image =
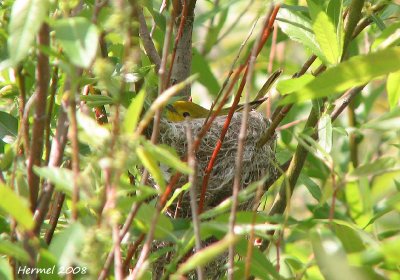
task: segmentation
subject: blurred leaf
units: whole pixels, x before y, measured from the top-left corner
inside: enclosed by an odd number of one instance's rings
[[[320,119],[318,123],[318,141],[320,145],[324,150],[326,153],[330,153],[332,148],[332,125],[330,116],[327,114],[323,114]]]
[[[148,232],[151,225],[152,219],[156,210],[157,211],[156,207],[153,207],[148,204],[142,204],[138,212],[134,221],[135,225],[140,228],[142,232]],[[173,237],[172,233],[173,229],[173,225],[167,216],[160,214],[155,230],[155,238],[162,240],[166,237]]]
[[[0,258],[0,279],[9,280],[13,279],[12,268],[9,262],[6,258]]]
[[[318,201],[320,201],[322,194],[319,186],[310,178],[302,173],[301,173],[298,181],[305,185],[308,190],[313,197],[314,198]]]
[[[354,268],[349,266],[347,262],[346,254],[342,247],[341,242],[331,233],[326,230],[321,231],[313,230],[310,235],[312,246],[318,266],[325,279],[335,280],[348,279],[360,280],[364,279]]]
[[[203,86],[205,86],[211,95],[214,96],[218,93],[220,87],[218,82],[213,73],[210,67],[210,63],[198,52],[196,48],[193,48],[192,65],[192,74],[199,73],[198,80]]]
[[[349,182],[345,185],[344,190],[345,195],[349,214],[353,219],[359,226],[363,226],[371,219],[372,215],[372,209],[368,208],[366,200],[370,200],[371,195],[367,185],[364,189],[360,180],[357,181]]]
[[[372,119],[368,122],[362,125],[361,128],[364,129],[374,129],[380,131],[392,131],[398,129],[400,129],[400,107],[394,107],[392,111],[385,113],[377,118]]]
[[[8,49],[12,65],[14,66],[18,64],[21,60],[25,58],[31,46],[32,46],[36,36],[46,17],[49,5],[49,0],[16,0],[13,5],[11,13],[11,17],[9,26]]]
[[[367,163],[358,167],[349,173],[347,177],[348,180],[353,180],[359,178],[380,174],[387,172],[392,171],[391,169],[395,166],[396,162],[395,158],[389,157],[383,157],[371,162]]]
[[[297,78],[295,78],[284,80],[279,81],[277,85],[277,90],[283,95],[291,93],[300,89],[310,82],[316,78],[311,74],[305,74]]]
[[[75,66],[86,68],[90,66],[94,59],[97,51],[98,41],[98,34],[97,27],[85,18],[81,17],[72,17],[74,18],[59,19],[54,22],[53,27],[56,33],[56,38],[59,43],[70,60]]]
[[[148,141],[144,143],[144,145],[147,151],[151,153],[155,159],[161,163],[173,168],[176,170],[185,174],[189,174],[193,173],[193,171],[185,162],[181,161],[177,155],[164,147],[160,145],[154,145],[150,142]]]
[[[353,87],[360,86],[386,74],[400,70],[400,64],[396,62],[400,59],[400,47],[395,47],[368,54],[356,56],[331,68],[328,69],[300,90],[293,93],[289,96],[281,101],[282,104],[286,104],[296,102],[301,102],[312,99],[335,95]]]
[[[276,269],[276,268],[266,256],[255,246],[252,251],[251,259],[250,264],[251,271],[254,276],[261,277],[261,279],[270,279],[269,275],[274,279],[283,279],[279,274]],[[241,239],[236,246],[236,250],[241,257],[245,260],[248,252],[248,241]]]
[[[15,258],[17,260],[23,263],[27,263],[29,260],[29,254],[23,249],[22,244],[17,243],[13,243],[7,240],[4,240],[0,239],[0,253],[3,255]]]
[[[12,143],[16,140],[18,133],[18,121],[15,117],[10,114],[6,112],[0,111],[0,139],[7,143],[11,144]]]
[[[85,230],[84,226],[76,222],[71,224],[58,233],[55,234],[53,239],[49,247],[49,251],[56,257],[57,263],[59,267],[68,267],[72,265],[76,262],[78,254],[80,252],[85,241]]]
[[[387,82],[387,91],[389,104],[391,109],[393,110],[397,105],[399,101],[400,97],[400,71],[396,71],[398,72],[391,73],[388,75]]]
[[[81,95],[79,96],[80,100],[86,102],[86,105],[90,107],[98,107],[106,105],[114,104],[114,100],[110,97],[105,95],[99,95],[95,94],[97,95]]]
[[[342,48],[339,41],[339,36],[336,35],[336,29],[333,23],[329,17],[318,3],[313,0],[307,0],[309,10],[312,21],[312,26],[318,43],[320,47],[324,54],[324,57],[319,57],[330,64],[335,64],[339,62],[341,56]]]
[[[140,146],[136,148],[136,153],[144,167],[148,170],[153,178],[161,189],[161,191],[164,191],[166,186],[165,180],[163,174],[154,157],[147,149]]]
[[[127,112],[126,112],[123,124],[124,132],[128,133],[132,133],[135,129],[136,127],[142,111],[145,97],[145,90],[141,90],[137,95],[132,101],[128,108]]]
[[[347,226],[347,225],[335,223],[335,231],[337,236],[341,241],[346,252],[349,253],[359,252],[365,250],[366,248],[358,232],[351,227]]]
[[[72,171],[68,169],[64,168],[54,167],[40,167],[34,166],[33,168],[35,173],[39,176],[44,178],[48,180],[53,184],[55,185],[58,190],[63,192],[67,194],[67,195],[71,195],[73,186],[74,176]]]
[[[378,219],[384,215],[394,210],[397,204],[398,205],[399,205],[400,199],[400,193],[396,193],[396,194],[387,199],[385,199],[381,202],[377,204],[376,208],[374,210],[374,215],[370,221],[366,224],[364,228],[365,228],[372,224]]]
[[[183,275],[199,266],[201,267],[208,263],[224,252],[229,246],[229,245],[237,242],[239,238],[237,236],[227,235],[221,240],[216,242],[197,252],[193,255],[187,260],[179,266],[178,270],[176,274],[179,275]]]
[[[210,27],[207,34],[204,45],[204,49],[203,53],[208,54],[212,48],[216,45],[216,42],[219,36],[220,32],[223,27],[225,22],[228,17],[228,9],[227,9],[223,11],[222,11],[219,18],[218,19],[218,23],[211,26]]]
[[[197,15],[196,14],[194,26],[202,26],[206,21],[211,19],[212,18],[216,17],[219,13],[227,11],[230,7],[237,2],[239,2],[239,0],[231,0],[218,4],[220,5],[214,5],[213,9],[210,10]]]
[[[371,47],[371,50],[375,51],[397,45],[400,41],[400,22],[395,22],[384,29],[378,37],[376,38]]]
[[[182,187],[175,189],[172,195],[168,200],[166,204],[163,209],[163,212],[165,212],[172,204],[178,197],[179,195],[183,193],[190,188],[190,185],[191,184],[187,183],[182,186]]]
[[[40,257],[38,262],[37,267],[45,270],[49,269],[53,270],[53,266],[55,271],[51,271],[54,273],[48,273],[50,274],[45,273],[41,273],[40,276],[40,280],[51,280],[64,279],[60,276],[64,276],[59,274],[58,273],[57,264],[57,260],[55,256],[46,249],[41,248],[40,253]]]
[[[103,147],[104,141],[108,139],[110,135],[110,133],[105,127],[100,125],[93,119],[78,112],[77,117],[78,124],[81,129],[78,135],[80,141],[87,144],[91,147]]]
[[[313,53],[319,57],[324,57],[323,53],[318,44],[312,29],[311,21],[306,17],[300,13],[288,8],[281,8],[278,13],[277,20],[280,28],[289,38],[302,44],[306,47],[310,49],[312,53]]]
[[[376,14],[373,14],[370,16],[373,21],[378,27],[380,30],[384,30],[386,28],[385,24],[380,16]]]
[[[0,183],[0,209],[4,210],[10,216],[17,221],[20,226],[27,230],[31,230],[34,225],[33,218],[32,214],[30,210],[28,201],[14,193],[9,187],[4,185],[5,184]]]

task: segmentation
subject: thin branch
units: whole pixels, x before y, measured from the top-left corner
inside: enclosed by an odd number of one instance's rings
[[[251,82],[249,82],[246,89],[245,94],[245,100],[240,129],[238,137],[237,152],[235,160],[235,171],[232,194],[232,203],[231,210],[229,218],[229,230],[228,235],[235,236],[234,228],[236,223],[236,215],[238,204],[238,197],[240,189],[241,183],[241,177],[243,166],[243,158],[246,141],[248,122],[250,107],[249,103],[250,99],[250,92],[252,91]],[[257,50],[262,38],[263,33],[260,33],[253,47],[250,57],[248,66],[248,70],[246,80],[251,81],[254,71],[255,62],[257,54]],[[228,257],[228,280],[234,280],[234,265],[235,247],[234,243],[229,244]],[[264,26],[268,25],[270,18],[265,18]]]
[[[40,179],[33,171],[33,166],[40,166],[43,149],[45,124],[46,120],[46,101],[48,93],[48,88],[50,77],[49,70],[50,72],[49,60],[48,55],[40,51],[38,52],[37,67],[37,79],[36,108],[33,125],[31,146],[30,151],[27,168],[28,178],[30,206],[33,212],[35,210],[38,196]],[[43,46],[48,47],[50,43],[50,38],[49,36],[50,28],[45,22],[39,30],[38,39],[38,44]]]
[[[148,29],[145,18],[143,14],[143,9],[139,9],[138,12],[138,17],[140,25],[139,34],[142,39],[143,45],[147,55],[152,63],[155,65],[156,72],[158,73],[160,67],[161,61],[161,59],[156,49],[153,41],[148,30]]]
[[[68,106],[64,98],[59,110],[56,132],[52,142],[51,152],[50,153],[48,167],[59,167],[61,164],[67,139],[68,129],[69,127],[67,110]],[[40,229],[42,225],[48,211],[51,199],[54,189],[54,185],[47,181],[44,185],[43,190],[40,197],[38,205],[34,213],[34,218],[35,222],[34,231],[36,234],[40,234]],[[67,81],[66,88],[68,91],[69,84]],[[49,233],[45,235],[53,235]],[[48,240],[52,239],[50,236]]]
[[[186,135],[188,146],[187,144],[188,164],[190,168],[194,171],[189,175],[189,179],[190,189],[189,188],[191,210],[192,216],[193,227],[195,239],[195,253],[201,250],[200,222],[198,216],[198,212],[196,184],[196,176],[197,178],[196,169],[197,171],[196,162],[195,151],[193,145],[192,133],[190,123],[186,120]],[[199,265],[196,269],[197,273],[197,279],[201,280],[204,279],[204,273],[202,268]]]

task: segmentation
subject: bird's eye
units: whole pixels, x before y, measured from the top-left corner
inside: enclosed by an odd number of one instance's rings
[[[189,117],[190,117],[190,113],[188,112],[183,112],[183,117],[186,117],[184,118]]]

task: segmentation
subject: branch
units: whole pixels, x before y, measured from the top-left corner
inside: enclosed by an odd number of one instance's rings
[[[33,212],[35,210],[38,196],[40,179],[33,171],[33,166],[40,166],[42,157],[44,138],[44,132],[46,120],[46,102],[50,77],[49,70],[50,70],[48,57],[44,52],[38,51],[37,74],[36,72],[37,80],[36,109],[33,126],[31,145],[27,168],[30,197],[30,205]],[[38,44],[48,48],[50,41],[49,34],[50,30],[48,25],[45,22],[40,29],[38,36]]]

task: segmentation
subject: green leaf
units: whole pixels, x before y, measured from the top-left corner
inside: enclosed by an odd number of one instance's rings
[[[254,247],[252,252],[251,261],[251,269],[253,272],[253,267],[257,267],[260,271],[265,276],[269,275],[273,277],[273,279],[280,279],[282,278],[277,271],[276,268],[266,256],[256,247]],[[247,248],[248,241],[246,240],[240,240],[237,245],[236,248],[237,251],[240,256],[245,259],[248,251]]]
[[[400,97],[400,71],[396,71],[398,72],[391,73],[388,75],[387,82],[387,91],[389,104],[391,109],[393,110],[397,105],[399,101]]]
[[[210,67],[210,63],[198,52],[196,48],[193,48],[192,65],[192,73],[199,73],[198,80],[203,86],[205,86],[211,95],[214,96],[218,93],[220,87],[218,82],[213,73]]]
[[[358,167],[348,174],[348,179],[356,179],[364,177],[369,176],[380,174],[391,171],[393,171],[392,169],[395,165],[396,164],[396,160],[394,158],[390,157],[383,157],[371,162],[369,162],[365,164]]]
[[[8,113],[1,111],[0,112],[0,139],[4,142],[9,144],[14,142],[17,137],[18,133],[18,121],[15,117]]]
[[[8,49],[12,65],[15,65],[25,58],[31,46],[32,46],[36,36],[47,14],[49,4],[49,0],[16,0],[13,5],[11,13],[11,17],[9,27]]]
[[[325,115],[322,115],[318,123],[318,141],[320,145],[324,150],[326,153],[330,153],[330,152],[332,148],[332,124],[330,116],[327,114],[323,114]]]
[[[19,261],[25,263],[29,261],[29,256],[27,252],[23,249],[21,244],[17,243],[13,243],[7,240],[4,240],[0,239],[0,253],[3,255],[9,256],[14,258]]]
[[[0,258],[0,279],[10,280],[13,279],[12,272],[12,268],[10,264],[6,258]]]
[[[154,215],[155,211],[159,211],[154,207],[153,207],[148,204],[142,204],[138,212],[134,221],[135,225],[140,228],[141,232],[148,232],[151,222],[152,218]],[[171,222],[167,216],[161,214],[158,219],[157,224],[155,230],[155,238],[160,239],[165,239],[165,237],[172,237],[173,226]]]
[[[85,68],[89,67],[93,61],[96,55],[98,43],[98,34],[97,27],[85,18],[81,17],[72,17],[74,18],[60,19],[54,22],[53,26],[56,33],[56,38],[62,47],[63,50],[74,65]]]
[[[79,96],[80,100],[86,102],[86,105],[90,107],[98,107],[106,105],[114,104],[114,100],[109,96],[103,95],[94,94],[96,95],[81,95]]]
[[[311,74],[305,74],[297,78],[295,78],[284,80],[279,81],[277,85],[277,90],[283,95],[291,93],[296,91],[304,87],[304,86],[316,78]]]
[[[320,201],[322,194],[319,186],[310,178],[302,173],[301,173],[299,178],[299,182],[305,185],[308,190],[313,197],[318,201]]]
[[[173,153],[165,147],[161,146],[154,145],[150,142],[145,142],[145,144],[146,150],[150,152],[153,156],[153,158],[155,158],[160,162],[181,172],[186,174],[190,174],[193,172],[191,168],[189,168],[187,164],[179,159],[177,155]]]
[[[366,248],[358,231],[354,230],[353,228],[346,225],[342,224],[335,223],[335,231],[338,238],[340,239],[343,246],[347,253],[351,253],[358,252],[365,250]]]
[[[312,0],[307,0],[309,10],[312,21],[312,26],[318,43],[320,47],[324,54],[324,57],[319,57],[323,60],[329,64],[335,64],[339,62],[341,55],[341,47],[339,43],[338,37],[336,34],[336,29],[333,23],[330,18],[325,12],[322,7]]]
[[[353,87],[360,86],[386,74],[400,70],[400,63],[397,62],[400,60],[400,47],[395,47],[364,55],[356,56],[327,70],[298,91],[293,93],[289,96],[281,101],[282,104],[286,104],[296,102],[301,102],[312,99],[335,95]]]
[[[400,22],[395,22],[383,30],[381,33],[375,40],[370,49],[374,51],[396,45],[400,42]]]
[[[306,47],[310,49],[312,53],[313,53],[319,57],[324,57],[323,53],[318,44],[315,36],[312,29],[311,23],[309,19],[300,13],[288,8],[281,8],[278,13],[277,20],[280,28],[289,38],[302,44]]]
[[[105,127],[100,125],[93,119],[83,114],[79,113],[77,115],[77,119],[80,130],[78,136],[80,141],[87,144],[91,147],[102,147],[104,142],[110,137],[110,133]]]
[[[364,226],[371,219],[372,215],[372,207],[370,207],[371,203],[371,192],[368,185],[363,184],[363,180],[359,180],[355,181],[349,182],[344,186],[344,194],[345,194],[348,212],[351,217],[359,226]]]
[[[24,198],[19,196],[13,192],[10,188],[0,183],[0,209],[2,209],[8,214],[16,220],[21,227],[28,230],[32,229],[34,224],[33,221],[33,217],[31,212],[29,208],[29,203]]]
[[[37,175],[46,179],[56,186],[57,189],[70,195],[72,194],[73,180],[73,172],[70,170],[65,168],[51,167],[40,167],[34,166],[34,171]]]
[[[394,107],[392,111],[386,113],[366,123],[361,126],[362,129],[373,129],[381,131],[392,131],[395,129],[400,129],[400,107]]]
[[[183,275],[199,266],[201,267],[214,259],[221,254],[228,248],[230,244],[236,243],[239,237],[231,235],[226,235],[223,239],[197,252],[189,258],[189,259],[179,266],[177,273],[179,275]]]
[[[55,256],[57,260],[57,264],[61,267],[66,267],[70,266],[74,264],[85,240],[85,228],[79,223],[72,223],[66,228],[65,228],[60,232],[55,235],[49,247],[49,251]]]
[[[152,154],[144,148],[140,146],[136,148],[136,153],[144,167],[149,171],[153,178],[161,189],[162,192],[165,189],[166,185],[165,180],[163,174],[156,161],[156,160]]]
[[[141,90],[137,95],[132,101],[127,110],[123,124],[124,132],[128,133],[132,133],[136,127],[142,111],[145,97],[145,90]]]

